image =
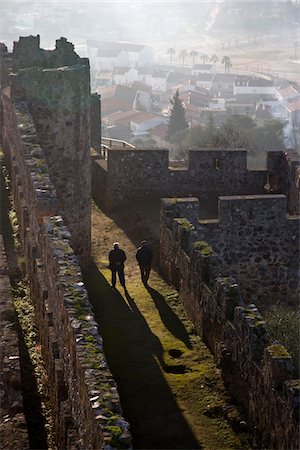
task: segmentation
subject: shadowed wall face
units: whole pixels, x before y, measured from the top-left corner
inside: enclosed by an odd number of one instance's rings
[[[106,173],[97,166],[97,161],[93,161],[93,186],[105,185],[104,189],[100,191],[93,190],[93,196],[108,208],[113,208],[132,200],[137,200],[166,197],[180,197],[197,196],[203,199],[215,199],[220,195],[263,194],[267,177],[265,171],[247,171],[247,152],[242,149],[198,149],[189,151],[189,167],[184,169],[169,169],[169,156],[167,150],[141,150],[113,149],[108,151],[107,169]]]

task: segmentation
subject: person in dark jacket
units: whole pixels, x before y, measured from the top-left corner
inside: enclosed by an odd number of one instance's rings
[[[144,285],[147,286],[148,281],[151,269],[151,265],[153,257],[153,253],[151,249],[147,246],[147,244],[145,240],[141,241],[141,245],[138,249],[136,254],[136,258],[139,264],[140,269],[141,273],[141,278]]]
[[[124,263],[126,259],[126,255],[124,251],[123,250],[119,248],[119,244],[120,243],[116,242],[113,245],[113,250],[110,251],[109,256],[109,267],[112,273],[112,287],[115,288],[116,284],[116,273],[118,273],[119,280],[122,287],[126,290],[125,283],[124,267]]]

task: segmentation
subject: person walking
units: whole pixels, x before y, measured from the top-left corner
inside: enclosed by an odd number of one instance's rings
[[[115,242],[113,245],[113,249],[110,251],[109,256],[109,267],[111,271],[112,275],[112,287],[115,288],[116,284],[116,274],[118,273],[119,280],[122,287],[126,290],[125,282],[124,267],[124,263],[126,259],[126,255],[124,251],[119,247],[119,243]]]
[[[138,262],[140,268],[141,274],[141,278],[144,285],[147,286],[149,277],[150,275],[152,259],[153,259],[153,252],[148,246],[145,240],[141,241],[141,245],[138,249],[136,253],[136,258]]]

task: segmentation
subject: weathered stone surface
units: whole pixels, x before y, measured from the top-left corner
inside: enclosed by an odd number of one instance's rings
[[[190,211],[183,202],[166,199],[162,200],[160,250],[161,266],[171,282],[178,287],[182,301],[199,334],[206,343],[220,364],[226,384],[237,401],[243,404],[248,414],[248,419],[254,431],[259,448],[290,449],[299,447],[299,380],[294,380],[292,360],[286,349],[277,344],[270,345],[269,335],[264,322],[256,306],[252,304],[245,306],[241,293],[242,289],[231,275],[224,276],[218,254],[210,245],[199,238],[194,226],[182,216]],[[267,199],[258,198],[255,206],[254,196],[250,202],[254,220],[262,221],[268,219],[273,227],[272,217],[276,218],[279,227],[289,227],[287,220],[282,212],[286,200],[284,196],[274,196],[269,198],[271,209],[267,208]],[[233,213],[231,244],[224,239],[229,248],[235,248],[234,238],[239,222],[235,216],[244,217],[245,210],[237,212],[239,204],[235,204],[232,199],[226,199],[230,212],[226,211],[226,217]],[[216,232],[218,241],[222,243],[222,236],[218,231],[219,223],[209,223],[211,236],[213,228]],[[194,199],[190,207],[192,221],[197,207]],[[251,228],[251,219],[246,226]]]
[[[201,221],[198,230],[198,239],[207,242],[217,254],[221,272],[226,276],[234,274],[239,284],[243,296],[248,304],[253,302],[263,309],[268,309],[271,305],[284,304],[297,305],[299,298],[299,216],[287,216],[287,198],[283,195],[265,195],[261,196],[247,196],[219,197],[219,222],[213,226],[205,221]]]
[[[107,169],[101,170],[97,166],[97,160],[93,162],[93,186],[97,187],[98,182],[105,185],[103,190],[93,189],[93,197],[110,209],[133,199],[141,199],[167,197],[201,196],[201,198],[215,198],[219,195],[250,194],[264,193],[264,186],[266,182],[266,172],[260,171],[247,171],[246,158],[248,153],[242,149],[198,149],[189,151],[189,165],[187,169],[169,169],[169,158],[167,150],[131,150],[125,149],[119,150],[108,150]],[[101,182],[96,179],[102,177]]]
[[[18,339],[16,328],[16,318],[12,299],[10,282],[8,274],[8,269],[4,252],[2,236],[0,234],[0,307],[1,311],[0,318],[0,345],[1,349],[0,356],[0,448],[4,450],[13,450],[17,449],[24,450],[29,448],[29,443],[27,430],[27,426],[24,415],[19,352]]]
[[[51,404],[53,413],[53,432],[57,447],[66,449],[99,450],[117,438],[112,433],[115,422],[122,431],[123,448],[130,448],[129,424],[123,419],[117,388],[107,365],[103,350],[103,346],[82,279],[80,265],[85,266],[90,260],[90,169],[89,121],[90,101],[88,62],[79,58],[73,51],[73,46],[64,39],[57,41],[55,50],[51,52],[40,51],[38,37],[23,38],[16,44],[12,60],[8,63],[8,55],[4,54],[5,65],[0,70],[2,93],[0,108],[4,126],[2,137],[4,151],[10,164],[12,190],[19,224],[19,228],[37,319],[42,346],[42,351],[49,379]],[[7,71],[12,69],[11,61],[18,73],[7,77]]]
[[[73,45],[62,38],[56,42],[56,48],[52,51],[45,51],[39,48],[39,37],[30,36],[15,43],[11,65],[7,56],[2,55],[1,86],[3,90],[2,108],[3,122],[3,134],[2,139],[5,143],[4,148],[9,147],[22,176],[19,153],[31,152],[31,157],[39,153],[36,147],[40,147],[41,156],[36,158],[44,161],[38,161],[39,170],[34,169],[36,181],[44,182],[44,186],[35,186],[35,197],[44,202],[50,177],[52,186],[55,190],[56,202],[55,208],[49,205],[48,215],[61,214],[70,230],[72,237],[72,244],[82,266],[87,265],[90,260],[90,232],[91,228],[90,217],[91,182],[90,151],[90,87],[89,64],[87,59],[81,58],[74,52]]]

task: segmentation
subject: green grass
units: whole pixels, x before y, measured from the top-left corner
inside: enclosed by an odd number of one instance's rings
[[[150,281],[151,288],[147,291],[138,278],[131,278],[127,296],[123,292],[112,291],[109,284],[110,278],[110,271],[104,268],[101,273],[93,264],[84,275],[89,294],[104,342],[104,347],[109,366],[117,382],[125,418],[130,422],[133,435],[133,447],[138,448],[199,448],[217,450],[249,448],[239,440],[228,423],[225,411],[236,411],[230,402],[222,383],[219,371],[214,364],[212,356],[196,334],[193,326],[187,317],[179,300],[177,292],[152,271]],[[218,405],[212,414],[206,414],[211,405]]]
[[[299,347],[300,341],[300,311],[285,307],[281,307],[275,311],[268,312],[264,318],[271,337],[271,341],[276,341],[283,345],[288,353],[292,356],[295,369],[295,375],[299,378],[300,368],[300,351]]]

